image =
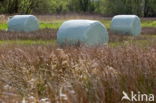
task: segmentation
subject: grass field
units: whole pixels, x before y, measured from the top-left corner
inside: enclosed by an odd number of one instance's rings
[[[53,29],[58,29],[65,20],[70,20],[68,19],[64,19],[58,20],[60,19],[53,19],[55,20],[50,19],[49,21],[45,20],[45,21],[41,19],[40,22],[41,20],[40,25],[40,29],[44,29],[48,28]],[[153,20],[144,20],[140,21],[142,22],[142,27],[156,27],[156,20],[155,19]],[[111,18],[107,19],[103,18],[104,19],[100,18],[100,19],[88,17],[89,18],[84,18],[87,19],[91,19],[92,21],[92,19],[101,21],[108,29],[110,28],[111,20]],[[4,20],[4,21],[0,23],[0,30],[7,30],[7,20]],[[76,18],[74,17],[70,19],[80,19],[78,18],[82,19],[83,17]]]
[[[56,45],[56,41],[54,40],[1,40],[0,43],[0,45]]]
[[[60,20],[56,21],[42,22],[40,24],[40,29],[44,29],[48,28],[53,29],[58,29],[64,21],[58,21]],[[156,21],[152,20],[150,21],[142,21],[142,27],[156,27]],[[108,28],[110,28],[111,21],[109,20],[99,20]],[[7,30],[7,23],[1,23],[0,26],[0,30]]]
[[[117,35],[112,33],[108,30],[110,37],[109,36],[110,41],[108,45],[93,47],[80,46],[78,47],[62,47],[57,46],[56,37],[57,30],[64,21],[70,19],[93,19],[101,21],[109,30],[110,24],[110,18],[106,18],[98,16],[67,16],[62,17],[58,16],[37,16],[41,21],[40,26],[40,30],[35,32],[30,33],[16,32],[10,32],[4,31],[7,29],[6,18],[0,21],[0,77],[0,102],[5,103],[74,103],[121,103],[122,93],[124,91],[129,94],[131,91],[144,93],[148,94],[152,94],[156,95],[156,23],[155,19],[150,19],[142,18],[142,35],[135,37],[129,36]],[[128,103],[130,102],[124,101],[122,103]],[[144,101],[137,103],[145,103]]]
[[[89,19],[98,20],[102,22],[108,29],[110,28],[111,20],[111,18],[107,18],[90,16],[79,16],[75,15],[77,16],[62,16],[64,17],[56,16],[38,16],[39,20],[41,21],[40,24],[40,31],[35,32],[31,33],[15,33],[5,32],[6,29],[7,31],[7,19],[4,19],[4,20],[0,22],[0,30],[3,30],[0,33],[0,40],[2,40],[2,43],[10,42],[9,40],[11,40],[11,42],[16,42],[16,40],[29,40],[33,42],[32,44],[34,44],[34,42],[36,42],[37,45],[38,43],[36,40],[41,40],[39,41],[47,42],[44,40],[51,40],[55,41],[56,39],[56,33],[59,28],[61,25],[65,20],[74,19]],[[155,38],[156,30],[156,20],[154,19],[144,19],[144,18],[140,21],[142,21],[142,24],[141,24],[143,28],[142,30],[142,34],[151,35],[149,36],[141,36],[141,38],[145,38],[144,42],[145,40],[146,42],[146,37],[148,38],[152,37]],[[116,36],[114,37],[110,36],[110,44],[114,44],[114,43],[118,44],[122,43],[120,40],[120,39],[124,39],[122,41],[127,40],[121,36]],[[17,43],[21,44],[19,43],[24,44],[21,42],[25,42],[26,41],[21,41]],[[8,41],[3,41],[6,40]],[[118,38],[119,40],[117,40]]]

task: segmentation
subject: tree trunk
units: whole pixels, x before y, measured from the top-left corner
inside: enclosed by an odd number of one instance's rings
[[[15,0],[14,5],[14,13],[18,13],[19,5],[19,0]]]
[[[88,10],[89,2],[89,0],[79,0],[79,3],[82,11],[85,12]]]
[[[144,16],[145,12],[145,0],[142,0],[141,5],[141,16],[144,17],[145,15]]]

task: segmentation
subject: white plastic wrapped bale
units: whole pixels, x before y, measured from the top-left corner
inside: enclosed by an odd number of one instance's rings
[[[118,15],[114,17],[113,17],[112,21],[111,28],[110,28],[112,32],[119,34],[126,34],[136,36],[140,34],[141,32],[141,25],[140,18],[138,16],[134,15]]]
[[[31,15],[15,15],[17,16],[10,17],[8,21],[8,31],[24,32],[30,32],[35,31],[39,29],[39,24],[38,20],[35,16]]]
[[[84,20],[71,20],[64,22],[60,28],[59,29],[57,35],[57,43],[60,45],[71,45],[79,43],[88,45],[90,46],[101,45],[108,42],[109,36],[108,38],[108,33],[104,25],[99,22],[100,21]]]

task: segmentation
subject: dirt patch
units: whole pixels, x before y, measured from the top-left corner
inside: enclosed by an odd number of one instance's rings
[[[116,42],[128,40],[135,40],[133,39],[138,40],[145,40],[150,39],[153,37],[149,38],[148,36],[148,39],[146,35],[156,35],[156,28],[152,27],[144,27],[146,28],[142,28],[142,30],[141,35],[140,35],[136,37],[135,37],[128,35],[116,34],[112,32],[109,30],[108,29],[109,33],[109,41],[112,42]]]
[[[14,32],[0,31],[0,40],[20,40],[18,39],[23,40],[49,40],[56,39],[56,36],[57,30],[53,29],[44,29],[34,32],[29,33],[19,32]],[[110,41],[119,41],[126,40],[130,38],[132,38],[132,36],[119,35],[118,33],[118,35],[111,32],[110,31],[111,30],[107,30],[109,31],[109,35],[110,37],[109,36]],[[147,35],[156,35],[156,28],[152,27],[147,27],[142,29],[142,33],[140,34]],[[142,37],[141,35],[140,37]]]
[[[0,31],[0,40],[19,40],[17,39],[24,40],[37,40],[35,39],[40,40],[50,40],[56,38],[56,34],[57,30],[51,29],[44,29],[34,32],[27,33],[23,32],[14,32]]]
[[[140,34],[156,34],[156,28],[154,27],[145,27],[143,28],[142,29],[142,33]]]

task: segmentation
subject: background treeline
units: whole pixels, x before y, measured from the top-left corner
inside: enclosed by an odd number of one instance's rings
[[[107,16],[112,16],[118,14],[135,14],[140,16],[144,16],[149,17],[147,16],[153,17],[151,16],[156,16],[156,0],[0,0],[0,13],[11,14],[19,13],[20,14],[27,14],[31,13],[38,14],[52,14],[57,13],[55,14],[64,13],[94,13],[101,14]]]

